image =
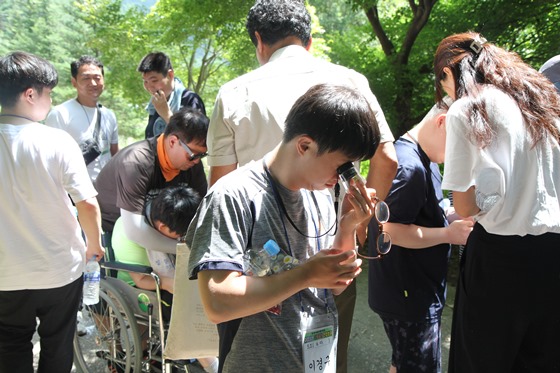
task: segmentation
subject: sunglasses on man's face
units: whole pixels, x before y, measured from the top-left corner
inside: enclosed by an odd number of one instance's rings
[[[196,154],[184,143],[179,139],[179,143],[188,154],[190,158],[189,159],[190,161],[194,161],[198,159],[201,159],[207,156],[208,154],[207,152]]]

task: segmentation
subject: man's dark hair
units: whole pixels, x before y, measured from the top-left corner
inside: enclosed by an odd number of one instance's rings
[[[159,221],[168,226],[170,230],[182,236],[186,233],[189,225],[193,218],[200,203],[201,198],[196,191],[185,184],[167,187],[161,190],[151,203],[150,216],[151,222]]]
[[[103,63],[98,60],[97,58],[90,56],[84,55],[86,56],[81,56],[78,60],[74,61],[70,64],[71,72],[72,77],[76,79],[78,74],[79,68],[85,65],[93,65],[101,69],[101,72],[104,77],[104,67]]]
[[[7,107],[12,107],[16,105],[19,96],[25,91],[30,88],[34,89],[41,95],[44,88],[54,88],[58,82],[58,75],[53,65],[45,59],[29,53],[20,51],[16,51],[0,58],[0,106]]]
[[[166,138],[171,135],[175,135],[182,141],[185,143],[194,142],[202,146],[206,146],[206,140],[209,123],[208,117],[203,113],[200,110],[188,107],[182,107],[179,111],[172,115],[168,124],[165,128],[164,135]]]
[[[257,40],[255,36],[255,30],[259,33],[263,42],[268,45],[272,45],[281,40],[289,36],[294,36],[301,40],[304,47],[308,46],[311,36],[311,18],[306,8],[303,0],[257,0],[247,15],[246,27],[253,44],[257,47]]]
[[[165,77],[168,75],[169,70],[173,69],[170,58],[165,54],[161,52],[152,52],[143,57],[137,68],[137,72],[145,73],[154,71],[160,73]]]
[[[301,135],[306,135],[312,138],[318,145],[318,151],[319,155],[327,152],[340,151],[353,160],[361,160],[370,159],[376,151],[380,141],[380,133],[375,116],[368,102],[362,94],[356,90],[348,87],[329,84],[320,84],[312,87],[302,96],[295,103],[287,116],[283,138],[283,144]]]

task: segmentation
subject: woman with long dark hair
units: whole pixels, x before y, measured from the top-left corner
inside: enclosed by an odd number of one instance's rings
[[[477,222],[468,240],[461,264],[461,273],[457,288],[452,331],[449,372],[560,372],[560,126],[560,97],[549,80],[521,60],[519,56],[488,42],[479,33],[469,32],[446,37],[439,45],[435,55],[434,68],[437,101],[443,105],[443,96],[447,93],[454,101],[447,114],[447,137],[443,189],[453,190],[455,210],[462,216],[474,216]]]

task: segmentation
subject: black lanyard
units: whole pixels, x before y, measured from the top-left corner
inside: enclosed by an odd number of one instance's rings
[[[307,238],[318,239],[328,234],[331,230],[337,226],[337,218],[335,215],[335,220],[331,227],[321,234],[317,231],[315,236],[310,236],[300,231],[300,230],[295,224],[290,217],[284,204],[277,188],[276,183],[268,168],[264,159],[263,160],[263,167],[266,173],[273,190],[274,196],[282,219],[283,225],[284,223],[283,216],[285,216],[288,221],[293,228],[301,235]],[[319,226],[326,226],[323,221],[322,215],[315,196],[311,190],[310,193],[316,208],[319,221]],[[336,228],[333,234],[333,236],[336,232]]]
[[[316,236],[310,236],[305,234],[298,229],[290,218],[277,188],[276,183],[269,170],[264,159],[263,160],[263,166],[273,190],[283,227],[290,255],[295,258],[291,246],[285,223],[283,217],[284,215],[286,217],[292,227],[301,235],[307,238],[315,239],[316,241],[317,251],[321,250],[320,240],[319,239],[329,233],[337,223],[337,216],[335,216],[335,221],[331,227],[327,231],[322,234],[319,234],[320,228],[325,223],[322,223],[322,216],[314,193],[310,190],[310,194],[316,207],[318,222],[316,223],[312,213],[311,214],[311,219],[314,225]],[[323,289],[325,298],[323,301],[325,306],[326,312],[329,313],[330,309],[328,302],[327,289]],[[298,292],[298,299],[299,297],[301,311],[304,312],[303,301],[301,296],[301,292]]]

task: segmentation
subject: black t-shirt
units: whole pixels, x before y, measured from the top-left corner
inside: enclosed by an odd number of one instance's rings
[[[189,107],[194,108],[199,110],[206,115],[205,106],[200,96],[194,92],[187,89],[184,89],[181,96],[181,103],[180,107]],[[159,116],[156,110],[153,115],[149,115],[148,124],[145,130],[145,137],[146,139],[150,138],[154,136],[154,124]]]
[[[394,245],[389,253],[381,260],[369,260],[369,304],[371,309],[382,316],[411,322],[434,321],[440,317],[445,302],[447,269],[450,252],[450,244],[443,244],[423,249],[408,249]],[[395,142],[395,146],[399,164],[397,173],[386,201],[390,209],[390,222],[410,224],[427,227],[444,227],[448,225],[442,209],[439,204],[443,198],[441,187],[441,176],[437,164],[431,162],[420,146],[401,137]],[[370,254],[374,255],[375,249],[370,243],[375,243],[378,227],[374,217],[369,227]]]

